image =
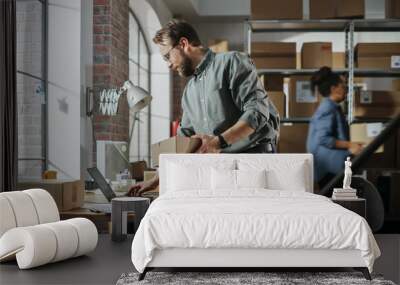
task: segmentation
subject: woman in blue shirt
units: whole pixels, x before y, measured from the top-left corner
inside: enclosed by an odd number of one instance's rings
[[[307,151],[314,155],[314,179],[318,182],[321,187],[330,180],[330,179],[344,168],[344,162],[347,156],[356,155],[362,150],[362,143],[350,142],[349,133],[349,128],[339,103],[345,100],[347,95],[346,90],[346,86],[344,77],[334,73],[329,67],[323,67],[313,75],[311,79],[311,90],[320,94],[324,97],[312,118],[309,127],[307,142]]]

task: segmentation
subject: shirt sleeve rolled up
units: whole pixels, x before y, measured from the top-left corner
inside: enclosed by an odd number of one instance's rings
[[[267,123],[269,116],[268,103],[267,96],[258,78],[256,69],[247,55],[239,53],[235,53],[233,54],[229,68],[230,84],[230,88],[232,92],[232,97],[236,105],[242,112],[242,114],[239,120],[245,121],[250,127],[256,131],[264,127]]]

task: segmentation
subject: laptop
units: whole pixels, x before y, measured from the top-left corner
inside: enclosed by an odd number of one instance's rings
[[[102,174],[98,169],[97,167],[93,167],[91,168],[87,168],[87,170],[89,174],[93,179],[98,186],[100,190],[104,195],[106,198],[110,203],[106,203],[102,204],[98,203],[87,203],[86,202],[85,207],[93,211],[98,211],[106,213],[111,213],[111,200],[117,196],[110,186],[107,182],[105,178]]]

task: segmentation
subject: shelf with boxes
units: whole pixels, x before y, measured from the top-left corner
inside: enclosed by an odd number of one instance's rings
[[[399,43],[388,43],[390,49],[374,42],[372,47],[365,43],[356,44],[355,39],[362,43],[362,38],[369,38],[374,41],[376,36],[363,34],[365,32],[400,32],[400,0],[386,0],[386,19],[364,19],[367,8],[364,0],[347,1],[343,0],[251,0],[251,18],[245,22],[245,33],[244,50],[250,54],[256,66],[269,98],[277,108],[282,118],[282,122],[278,147],[278,152],[298,153],[305,152],[309,122],[321,99],[310,90],[310,76],[323,65],[330,66],[334,72],[347,75],[349,85],[348,100],[343,106],[347,112],[348,121],[352,128],[350,136],[365,140],[371,139],[370,133],[380,127],[400,110],[400,69],[391,69],[392,55],[400,55],[400,41],[389,36],[387,41],[395,40]],[[326,42],[314,42],[305,44],[298,52],[298,42],[287,42],[289,38],[284,39],[280,33],[285,33],[290,37],[296,37],[304,33],[304,40],[312,38],[307,33],[322,32],[329,35],[324,37],[314,37],[317,41],[324,38]],[[374,159],[386,165],[393,164],[388,162],[392,156],[389,150],[395,149],[393,142],[385,142],[385,152],[374,154]],[[344,40],[342,52],[333,51],[331,42],[339,36]],[[391,88],[385,89],[376,88],[375,80],[389,83],[388,79],[393,80]],[[270,35],[274,42],[261,42],[263,35]],[[309,6],[309,11],[302,11]]]
[[[247,21],[248,30],[247,51],[251,56],[258,70],[258,75],[265,75],[263,82],[267,91],[281,92],[283,96],[272,95],[280,113],[284,114],[282,122],[303,123],[307,121],[317,107],[320,100],[317,95],[311,93],[306,96],[297,96],[296,91],[301,90],[306,90],[310,77],[321,66],[329,66],[337,73],[344,74],[348,80],[347,117],[349,123],[362,122],[362,117],[366,118],[365,122],[375,121],[379,122],[386,121],[400,109],[400,92],[387,92],[379,98],[375,93],[374,97],[377,101],[378,108],[384,107],[386,97],[395,105],[392,113],[386,113],[383,117],[366,114],[362,115],[354,108],[362,106],[362,99],[366,97],[355,93],[355,86],[363,86],[359,78],[395,78],[400,77],[400,43],[359,43],[354,46],[354,33],[359,32],[400,32],[400,20],[393,19],[377,20],[341,20],[251,20]],[[252,33],[279,32],[314,32],[318,31],[333,32],[342,32],[345,36],[345,53],[332,53],[332,42],[304,42],[301,49],[301,57],[297,56],[296,42],[252,42]],[[292,86],[291,82],[288,89],[289,95],[285,96],[283,88],[270,89],[269,82],[277,79],[283,82],[287,79],[299,86]],[[272,76],[276,79],[267,79]]]

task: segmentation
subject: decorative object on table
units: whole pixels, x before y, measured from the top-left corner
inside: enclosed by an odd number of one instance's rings
[[[344,177],[343,182],[343,188],[334,188],[333,195],[332,193],[332,198],[333,200],[338,199],[348,200],[357,199],[357,190],[351,187],[352,173],[351,166],[352,164],[349,156],[346,160],[344,163],[345,163]]]
[[[138,281],[138,273],[127,273],[121,275],[116,284],[119,285],[135,285],[152,284],[163,285],[192,284],[194,279],[197,284],[210,284],[214,285],[237,284],[243,285],[262,284],[266,285],[287,284],[321,284],[330,285],[343,284],[362,285],[366,284],[385,285],[396,285],[392,281],[386,280],[380,275],[372,275],[373,281],[366,281],[361,273],[357,272],[157,272],[148,272],[148,277],[142,281]]]
[[[135,233],[150,204],[150,198],[134,197],[120,197],[112,199],[112,210],[111,214],[112,224],[112,235],[111,237],[113,241],[122,241],[126,239],[127,231],[127,216],[129,212],[133,212],[135,215],[135,222],[134,231]]]
[[[351,166],[352,164],[350,160],[350,157],[347,157],[347,160],[343,163],[345,163],[344,180],[343,181],[343,189],[352,189],[350,185],[351,185],[351,181],[352,173]]]
[[[60,221],[59,214],[56,203],[50,194],[46,190],[40,189],[31,189],[23,191],[16,191],[0,193],[0,206],[1,212],[0,235],[0,261],[16,259],[20,269],[27,269],[51,263],[86,254],[94,250],[96,247],[98,239],[98,233],[96,227],[90,220],[83,218],[77,218]]]

